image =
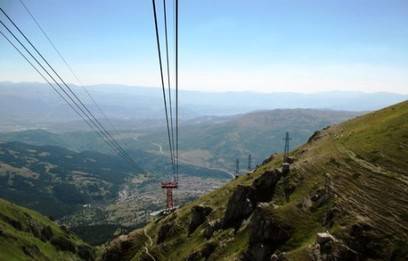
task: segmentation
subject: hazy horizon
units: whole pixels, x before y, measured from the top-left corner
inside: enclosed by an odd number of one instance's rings
[[[212,93],[216,94],[231,93],[243,93],[266,94],[283,94],[287,93],[310,95],[330,93],[351,93],[374,94],[392,94],[404,96],[408,96],[408,92],[404,93],[404,92],[380,91],[349,90],[342,90],[338,89],[317,91],[304,92],[298,91],[283,91],[243,90],[199,90],[191,88],[182,88],[181,91],[192,92]],[[100,86],[101,88],[106,87],[112,87],[137,88],[143,88],[158,89],[162,90],[160,86],[137,85],[131,84],[109,83],[105,83],[81,85],[74,83],[67,82],[68,85],[73,86],[79,88],[83,87],[88,88],[94,88]],[[16,81],[0,80],[0,84],[2,83],[19,84],[39,84],[43,85],[48,88],[49,86],[45,82],[37,81]]]

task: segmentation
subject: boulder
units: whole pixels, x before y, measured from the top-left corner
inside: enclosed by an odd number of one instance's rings
[[[316,236],[316,241],[319,245],[323,245],[329,242],[336,242],[336,239],[330,233],[326,232],[321,232],[323,233],[317,233]]]
[[[329,195],[327,194],[325,189],[321,188],[320,188],[310,194],[310,198],[312,202],[312,206],[311,209],[312,211],[320,207],[329,200]]]
[[[316,261],[325,261],[338,260],[357,261],[361,259],[358,253],[350,248],[341,241],[336,239],[335,237],[328,232],[321,233],[316,233],[316,242],[312,249],[312,259]]]
[[[250,216],[254,209],[256,205],[254,198],[255,194],[255,191],[253,187],[239,185],[235,190],[229,199],[223,220],[223,228],[232,228],[230,227],[238,228],[241,224],[244,219]]]
[[[212,212],[212,208],[208,207],[200,206],[193,206],[191,210],[191,218],[188,229],[188,233],[190,234],[194,232],[198,226],[199,226],[205,222],[207,216]]]
[[[273,254],[272,255],[270,259],[272,261],[286,261],[288,260],[285,254],[285,253],[278,251],[277,251]]]
[[[290,239],[291,235],[292,228],[273,213],[273,211],[267,208],[258,207],[255,211],[253,215],[251,223],[250,232],[249,246],[244,255],[244,260],[251,260],[258,261],[268,260],[275,252],[278,248],[280,246]]]

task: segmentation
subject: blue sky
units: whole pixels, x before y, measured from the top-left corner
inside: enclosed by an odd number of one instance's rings
[[[267,92],[282,91],[309,92],[340,90],[383,91],[408,93],[408,1],[344,0],[340,1],[320,0],[292,0],[221,0],[180,0],[180,87],[184,89],[218,91],[241,91],[246,90]],[[147,0],[24,0],[85,84],[110,83],[151,86],[159,86],[160,82],[153,24],[151,1]],[[0,0],[0,4],[22,27],[64,76],[69,81],[76,83],[35,26],[31,19],[17,0]],[[0,80],[23,81],[42,81],[4,40],[0,37]],[[173,1],[167,0],[170,6]]]

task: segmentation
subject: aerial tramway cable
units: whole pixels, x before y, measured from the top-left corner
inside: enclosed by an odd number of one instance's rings
[[[84,115],[80,114],[81,118],[85,120],[87,124],[90,124],[83,116],[87,117],[90,122],[94,125],[93,128],[95,128],[95,126],[99,134],[106,138],[106,141],[114,150],[115,151],[119,152],[120,156],[121,156],[125,159],[126,159],[124,155],[122,154],[120,150],[117,150],[116,146],[108,139],[102,133],[102,135],[100,130],[97,126],[82,109],[83,108],[79,107],[69,94],[62,87],[48,71],[38,60],[27,48],[10,30],[0,19],[0,24],[4,26],[13,37],[24,49],[34,60],[41,68],[54,82],[59,88],[62,92],[63,93],[57,92],[60,96],[64,94],[71,100],[71,104],[64,96],[61,97],[64,97],[64,101],[66,101],[71,108],[75,108],[76,107],[75,112],[78,113],[78,110]],[[3,33],[1,34],[14,46],[21,55],[21,52]],[[27,57],[23,55],[23,58],[27,59]],[[34,69],[38,72],[37,68]],[[41,74],[42,78],[43,77],[45,76]],[[32,65],[31,61],[29,65]]]
[[[174,141],[173,112],[171,85],[170,69],[169,56],[168,32],[167,19],[167,15],[166,0],[163,0],[163,6],[165,34],[166,57],[167,77],[168,90],[169,106],[170,115],[171,135],[171,139],[173,151],[173,158],[174,156],[174,151],[175,145]]]
[[[119,156],[128,161],[134,164],[133,160],[123,148],[117,142],[112,136],[95,117],[79,98],[65,82],[38,50],[27,37],[14,22],[6,13],[1,7],[0,10],[20,33],[54,73],[68,89],[69,93],[64,89],[48,71],[38,60],[27,48],[5,24],[0,20],[0,22],[14,38],[47,74],[55,83],[60,89],[69,99],[75,106],[92,124],[97,131],[104,139],[107,144],[117,151]],[[7,37],[6,39],[11,43],[11,42]],[[27,61],[27,57],[23,56]],[[71,107],[72,104],[68,103]],[[14,44],[13,47],[17,47]],[[3,33],[1,34],[5,37]],[[77,113],[79,112],[73,110]],[[82,116],[81,118],[85,120]],[[88,125],[89,122],[86,121]],[[66,99],[63,100],[67,101]]]
[[[49,43],[68,69],[77,82],[78,84],[84,91],[91,102],[103,117],[105,121],[109,124],[112,130],[116,130],[114,126],[93,97],[90,93],[84,86],[84,85],[72,68],[72,67],[67,61],[59,50],[36,18],[30,10],[23,0],[19,0],[19,1],[23,7],[32,19],[43,35]]]
[[[179,67],[178,66],[178,54],[179,56],[178,50],[179,44],[178,40],[179,36],[179,21],[178,19],[179,15],[179,11],[178,0],[175,0],[175,71],[176,103],[176,181],[178,181],[179,169],[179,95],[178,87],[179,83],[178,72]]]
[[[67,99],[49,80],[45,77],[43,73],[41,73],[39,69],[33,64],[13,42],[1,31],[0,32],[0,33],[10,44],[26,61],[48,84],[53,90],[53,91],[57,93],[57,95],[61,97],[77,115],[83,119],[88,126],[92,129],[94,128],[84,117]],[[108,144],[110,148],[111,148],[114,153],[117,153],[116,149],[109,143]],[[104,139],[104,137],[98,132],[96,133],[102,137],[100,138]]]
[[[155,0],[152,0],[155,29],[156,38],[158,55],[159,60],[160,74],[162,90],[164,105],[166,122],[168,139],[169,143],[170,151],[171,162],[172,162],[173,173],[175,176],[176,170],[175,160],[174,156],[172,144],[170,134],[169,118],[168,114],[167,103],[166,93],[164,79],[163,68],[161,52],[160,41],[158,24],[157,17],[156,5]]]
[[[174,0],[174,11],[175,43],[175,78],[175,99],[176,97],[175,106],[175,130],[174,132],[173,115],[173,106],[171,98],[172,96],[170,72],[169,43],[168,38],[167,9],[166,4],[166,0],[163,0],[164,28],[166,57],[167,73],[168,96],[170,108],[170,127],[169,125],[166,92],[165,88],[163,68],[160,41],[159,30],[155,0],[152,0],[155,31],[157,46],[157,50],[159,61],[160,73],[162,90],[163,94],[164,110],[166,117],[167,131],[170,150],[170,154],[173,170],[173,175],[167,180],[161,182],[161,188],[166,189],[167,201],[167,210],[172,210],[175,208],[173,198],[173,194],[172,190],[178,188],[179,162],[179,137],[178,96],[178,1]]]
[[[38,50],[32,43],[28,38],[15,23],[5,12],[4,10],[0,8],[0,9],[3,13],[13,25],[30,45],[41,58],[54,73],[63,84],[73,96],[75,99],[83,109],[85,109],[86,113],[90,115],[90,116],[100,128],[102,132],[106,134],[114,145],[127,157],[132,161],[133,161],[131,158],[123,148],[117,142],[93,114],[87,107],[79,98],[76,93],[72,90],[55,70]]]
[[[92,129],[94,128],[84,117],[67,99],[60,91],[56,88],[55,87],[40,71],[22,52],[2,31],[0,31],[0,33],[10,44],[26,61],[47,83],[53,90],[53,91],[57,93],[57,95],[61,97],[78,116],[82,118],[87,125]],[[118,153],[114,147],[113,148],[111,144],[108,144],[114,153]],[[102,137],[100,138],[104,139],[104,137],[98,132],[96,133]]]

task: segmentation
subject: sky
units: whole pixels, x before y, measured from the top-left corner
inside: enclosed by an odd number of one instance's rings
[[[211,91],[301,92],[305,93],[338,90],[355,90],[369,92],[385,91],[408,94],[408,1],[387,0],[254,0],[179,0],[180,6],[179,71],[181,89]],[[144,86],[161,86],[151,0],[23,0],[85,85],[96,84],[122,84]],[[21,27],[68,82],[77,83],[17,0],[0,0],[0,5]],[[31,81],[43,81],[0,35],[0,81]],[[169,7],[170,35],[173,36],[172,17],[172,0],[166,0]],[[156,0],[158,7],[162,5],[162,0]],[[4,16],[0,14],[0,19],[4,21]],[[163,33],[161,19],[160,28]]]

